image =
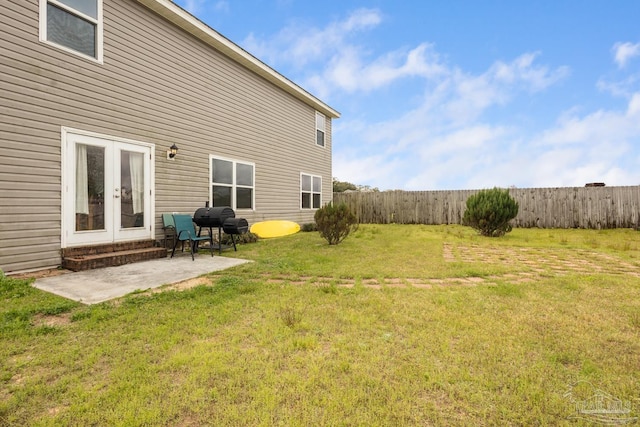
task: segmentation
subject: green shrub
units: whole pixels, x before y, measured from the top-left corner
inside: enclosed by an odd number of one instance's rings
[[[254,243],[258,241],[258,237],[255,233],[247,232],[246,233],[238,234],[234,235],[234,239],[236,244]],[[223,245],[232,245],[233,243],[232,239],[232,235],[224,233],[221,239]],[[215,236],[214,239],[217,244],[217,236]]]
[[[304,232],[311,232],[318,231],[315,223],[306,223],[301,226],[301,231]]]
[[[506,233],[511,231],[512,228],[509,222],[517,216],[519,207],[517,202],[509,195],[509,191],[494,188],[490,190],[482,190],[468,198],[466,204],[466,209],[463,219],[463,224],[470,226],[475,229],[483,236],[496,237],[502,236]]]
[[[298,309],[291,307],[283,307],[280,311],[280,317],[286,326],[293,329],[297,325],[302,321],[302,311]]]
[[[314,217],[318,231],[322,237],[328,241],[329,245],[336,245],[346,238],[351,232],[356,230],[358,225],[356,216],[350,211],[347,205],[343,203],[336,206],[330,203],[317,210]]]

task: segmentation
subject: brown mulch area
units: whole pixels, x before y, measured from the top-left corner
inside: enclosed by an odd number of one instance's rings
[[[19,273],[13,274],[8,274],[7,276],[12,278],[19,279],[31,279],[29,278],[37,279],[46,277],[57,276],[70,273],[73,271],[57,268],[49,268],[51,269],[46,269],[28,272]]]

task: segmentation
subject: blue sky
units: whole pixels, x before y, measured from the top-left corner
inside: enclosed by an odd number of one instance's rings
[[[605,182],[607,186],[640,185],[640,0],[456,1],[356,1],[248,0],[244,1],[174,0],[198,18],[340,112],[343,117],[333,122],[333,176],[338,179],[381,189],[438,190],[501,187],[548,187],[581,186],[589,182]]]

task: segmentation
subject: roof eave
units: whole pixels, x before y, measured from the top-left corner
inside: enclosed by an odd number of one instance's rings
[[[169,21],[203,41],[226,56],[242,65],[293,96],[311,106],[322,113],[332,118],[340,118],[340,113],[270,67],[210,27],[170,0],[136,0],[140,3],[162,16]]]

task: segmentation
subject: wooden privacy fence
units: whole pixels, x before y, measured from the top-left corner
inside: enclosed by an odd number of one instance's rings
[[[519,212],[512,224],[517,227],[562,228],[587,228],[594,229],[617,228],[639,228],[640,186],[627,187],[584,187],[509,189],[509,193],[519,204]],[[450,191],[398,191],[333,193],[333,203],[346,203],[357,216],[361,223],[374,223],[385,224],[389,223],[412,224],[461,224],[466,205],[467,198],[480,190],[454,190]]]

